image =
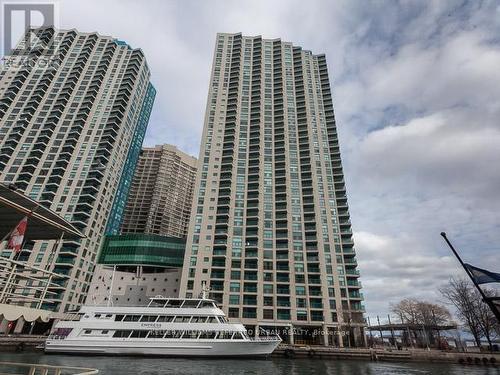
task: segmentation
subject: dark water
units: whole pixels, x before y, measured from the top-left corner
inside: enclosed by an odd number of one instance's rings
[[[287,359],[283,358],[265,359],[240,359],[236,360],[155,358],[137,357],[104,357],[49,355],[45,355],[37,353],[0,353],[0,361],[10,361],[30,363],[39,363],[96,368],[100,370],[99,375],[160,375],[173,374],[186,375],[190,374],[211,375],[227,375],[231,374],[258,375],[291,375],[308,374],[315,375],[323,374],[376,375],[382,374],[393,375],[424,375],[428,374],[437,375],[460,375],[464,374],[479,375],[500,375],[500,368],[477,366],[464,366],[456,364],[418,363],[376,362],[349,360],[308,359]]]

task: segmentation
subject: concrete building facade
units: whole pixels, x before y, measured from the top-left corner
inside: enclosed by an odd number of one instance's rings
[[[363,307],[342,166],[329,81],[326,58],[278,39],[270,40],[238,34],[218,34],[216,42],[195,190],[195,196],[189,229],[180,294],[187,297],[199,295],[203,282],[211,287],[211,296],[219,302],[229,317],[239,320],[256,331],[277,329],[288,342],[334,345],[359,345],[362,339]]]
[[[174,146],[166,144],[143,148],[140,155],[132,182],[121,228],[121,233],[145,233],[176,237],[186,238],[191,211],[197,163],[197,159],[180,151]]]
[[[81,33],[74,30],[57,30],[46,28],[35,30],[39,43],[28,51],[34,62],[48,51],[56,51],[54,65],[42,69],[35,64],[17,69],[5,68],[0,72],[0,181],[14,184],[30,197],[59,214],[78,228],[87,238],[73,241],[39,241],[27,244],[18,258],[32,266],[43,268],[61,275],[57,287],[51,287],[49,291],[57,302],[45,308],[60,312],[77,309],[85,302],[102,237],[108,226],[116,226],[120,221],[131,180],[130,170],[134,170],[154,100],[155,91],[150,82],[150,72],[141,50],[132,48],[124,42],[94,33]],[[3,255],[10,256],[5,250]]]
[[[149,302],[149,298],[159,295],[167,297],[178,297],[185,246],[185,239],[147,234],[127,234],[125,235],[109,235],[105,237],[98,259],[98,264],[91,285],[87,304],[105,304],[110,303],[121,306],[144,305]]]

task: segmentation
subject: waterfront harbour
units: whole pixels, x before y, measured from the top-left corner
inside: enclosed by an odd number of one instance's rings
[[[302,0],[122,1],[0,0],[0,375],[239,375],[282,374],[397,375],[500,374],[500,262],[499,199],[500,153],[500,69],[500,27],[500,1],[354,1]]]
[[[92,367],[99,370],[99,375],[129,375],[159,375],[174,374],[178,375],[199,374],[209,375],[216,374],[246,374],[285,374],[289,375],[310,374],[377,375],[381,374],[394,375],[423,375],[427,374],[438,375],[461,375],[465,373],[473,375],[496,375],[500,373],[500,369],[489,366],[467,366],[451,363],[411,362],[377,362],[361,360],[346,360],[298,358],[294,359],[283,358],[231,360],[205,359],[158,358],[142,357],[110,357],[102,356],[89,358],[82,356],[48,355],[27,352],[25,353],[0,353],[0,361],[12,361],[26,363],[40,363],[64,366],[83,367]]]

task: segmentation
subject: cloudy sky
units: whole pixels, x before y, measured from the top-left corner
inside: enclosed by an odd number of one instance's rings
[[[152,80],[158,91],[152,118],[145,141],[147,145],[170,143],[197,157],[202,128],[215,36],[217,32],[236,32],[290,41],[316,53],[326,53],[332,83],[355,239],[368,313],[386,315],[389,303],[408,296],[438,301],[437,288],[460,269],[439,235],[444,229],[466,259],[479,267],[500,271],[500,8],[498,1],[313,1],[205,1],[82,1],[60,0],[60,26],[112,35],[144,50],[152,71]]]

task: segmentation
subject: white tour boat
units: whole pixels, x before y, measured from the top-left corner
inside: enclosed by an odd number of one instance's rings
[[[226,318],[224,313],[213,300],[205,298],[205,292],[201,298],[175,298],[157,297],[151,298],[148,306],[83,306],[79,314],[81,318],[77,321],[59,321],[45,343],[45,353],[68,353],[126,355],[196,356],[212,356],[216,357],[237,356],[265,356],[271,354],[282,340],[277,336],[264,336],[253,338],[248,335],[244,326],[238,323],[230,323]]]

